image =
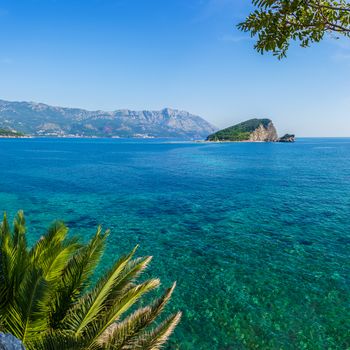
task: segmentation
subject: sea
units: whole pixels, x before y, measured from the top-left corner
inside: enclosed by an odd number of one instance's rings
[[[33,244],[54,220],[63,220],[74,234],[86,241],[93,235],[98,225],[111,230],[106,250],[96,274],[101,274],[119,257],[139,245],[137,256],[153,255],[152,264],[142,278],[159,277],[162,283],[155,297],[177,280],[177,287],[166,312],[183,311],[182,321],[168,343],[167,349],[236,349],[350,349],[350,138],[300,138],[294,143],[200,143],[161,139],[143,140],[125,139],[64,139],[34,138],[30,139],[0,139],[0,211],[12,218],[18,209],[23,209],[27,220],[29,244]]]

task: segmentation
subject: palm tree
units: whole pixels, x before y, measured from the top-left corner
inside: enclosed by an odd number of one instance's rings
[[[45,235],[41,237],[30,250],[27,246],[24,214],[20,211],[15,218],[12,231],[5,214],[0,227],[0,331],[11,334],[21,340],[27,349],[44,350],[114,349],[159,349],[167,340],[181,318],[181,312],[174,314],[152,327],[172,295],[175,285],[168,289],[163,296],[147,306],[135,310],[134,304],[148,292],[153,290],[161,284],[157,278],[138,283],[137,278],[150,262],[152,257],[134,258],[136,248],[129,254],[121,258],[92,286],[91,278],[103,252],[108,232],[102,233],[100,226],[96,233],[87,244],[81,244],[77,237],[67,238],[68,229],[63,223],[57,222],[51,226]]]

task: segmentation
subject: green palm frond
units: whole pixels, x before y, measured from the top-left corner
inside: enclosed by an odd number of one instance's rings
[[[120,298],[124,294],[131,288],[133,287],[136,280],[140,275],[148,266],[152,259],[150,255],[149,257],[139,258],[134,259],[127,262],[127,263],[121,272],[120,275],[110,290],[106,299],[104,303],[104,307],[110,307],[115,304],[115,300]],[[104,283],[103,279],[99,283]]]
[[[16,216],[14,222],[13,227],[14,225],[13,232],[13,247],[15,251],[16,259],[14,265],[16,269],[15,273],[12,273],[13,277],[15,277],[14,286],[15,290],[17,290],[20,282],[22,279],[25,271],[25,267],[27,263],[28,255],[27,249],[26,234],[25,220],[23,211],[19,211]]]
[[[12,237],[9,225],[7,219],[6,213],[4,213],[3,220],[0,226],[0,299],[0,311],[7,305],[8,298],[11,293],[12,289],[10,285],[12,284],[11,272],[13,269],[13,265],[15,260],[15,251],[13,250]]]
[[[130,289],[121,299],[116,301],[115,305],[109,308],[104,310],[103,317],[92,323],[84,332],[84,336],[90,337],[92,346],[100,344],[100,338],[104,332],[111,324],[119,319],[121,315],[131,308],[141,297],[150,291],[158,287],[161,282],[157,279],[152,279],[145,282]]]
[[[14,222],[14,230],[13,228],[14,233],[13,242],[14,246],[20,246],[25,248],[25,250],[27,246],[25,236],[26,229],[25,226],[25,220],[23,211],[19,211],[16,216]]]
[[[84,339],[75,337],[73,333],[57,331],[49,331],[42,337],[27,343],[27,348],[35,350],[75,350],[86,349],[88,345]]]
[[[168,318],[164,321],[157,327],[153,330],[149,332],[146,332],[133,342],[120,349],[123,350],[156,350],[160,349],[163,344],[167,341],[169,337],[172,333],[177,325],[180,321],[182,315],[181,311]]]
[[[25,222],[23,212],[19,211],[14,221],[14,231],[12,236],[12,234],[5,214],[0,230],[1,234],[0,245],[0,311],[0,319],[4,317],[6,310],[10,305],[13,298],[17,291],[25,273],[28,254],[27,251],[25,235]]]
[[[98,315],[103,309],[104,303],[108,297],[109,294],[115,285],[123,270],[134,254],[137,248],[135,248],[131,253],[121,258],[117,262],[104,277],[102,277],[93,289],[82,297],[72,310],[65,321],[69,326],[71,328],[75,329],[75,334],[77,335],[82,332],[85,327],[91,322],[97,319]]]
[[[23,328],[22,315],[19,309],[17,304],[13,301],[6,308],[6,309],[1,311],[1,316],[2,318],[0,331],[4,333],[10,333],[18,338],[20,338],[23,333]]]
[[[62,276],[67,264],[67,262],[80,247],[77,238],[72,238],[61,244],[57,246],[55,250],[50,250],[51,254],[47,259],[46,263],[43,263],[42,266],[44,275],[47,280],[53,282],[60,283],[62,279]]]
[[[121,349],[125,347],[131,346],[132,342],[135,340],[134,337],[151,325],[161,313],[171,297],[177,283],[174,283],[172,287],[168,289],[162,297],[157,300],[151,305],[141,309],[136,310],[134,313],[121,322],[117,322],[108,327],[99,339],[99,343],[109,350],[116,349]]]
[[[41,271],[32,266],[27,272],[13,301],[9,305],[6,311],[5,323],[4,330],[12,334],[23,341],[25,344],[26,338],[35,338],[41,333],[46,332],[48,327],[47,319],[49,299],[50,297],[50,287],[47,281],[43,277]]]
[[[0,226],[0,235],[1,245],[12,247],[13,243],[10,227],[7,219],[7,215],[8,214],[4,213],[3,218],[3,220]]]
[[[68,261],[63,271],[60,284],[57,289],[56,293],[53,300],[52,309],[51,322],[52,326],[62,327],[62,321],[67,316],[67,312],[77,303],[78,298],[82,292],[88,285],[89,280],[99,262],[105,246],[105,241],[108,236],[109,230],[102,234],[101,227],[98,227],[97,232],[87,245],[77,250],[73,256]]]
[[[67,227],[61,222],[55,222],[49,229],[46,234],[41,237],[29,252],[30,261],[34,262],[34,261],[38,264],[45,264],[45,258],[50,257],[50,252],[65,239],[68,232]]]
[[[102,255],[105,248],[105,242],[109,235],[110,231],[108,230],[102,233],[102,229],[99,225],[95,234],[88,244],[84,246],[76,253],[75,258],[70,259],[72,263],[70,266],[68,262],[66,271],[68,271],[70,267],[71,269],[67,274],[71,276],[74,275],[78,275],[80,278],[80,291],[90,283],[90,277],[93,275],[94,271],[99,263]],[[78,268],[74,271],[73,265]]]
[[[76,237],[67,238],[68,230],[64,224],[59,222],[52,225],[45,235],[30,249],[27,248],[24,213],[19,211],[15,219],[12,233],[5,214],[0,227],[0,331],[13,334],[23,342],[28,350],[94,350],[121,349],[158,349],[167,339],[179,321],[180,314],[173,315],[151,331],[149,329],[161,313],[172,295],[175,284],[160,298],[145,308],[135,309],[135,304],[147,293],[158,287],[161,282],[157,279],[149,279],[141,283],[137,281],[140,275],[148,266],[153,257],[134,258],[137,247],[128,254],[117,261],[95,285],[91,285],[91,279],[102,255],[109,232],[102,233],[100,226],[91,240],[86,244],[81,244]]]

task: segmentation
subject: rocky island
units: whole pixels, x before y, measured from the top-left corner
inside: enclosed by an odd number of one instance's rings
[[[276,141],[281,142],[295,142],[295,135],[293,134],[285,134],[285,135],[281,137]]]
[[[206,140],[209,141],[214,141],[249,142],[295,142],[295,135],[287,134],[280,138],[279,138],[275,127],[270,119],[250,119],[250,120],[243,122],[216,132],[208,136]]]

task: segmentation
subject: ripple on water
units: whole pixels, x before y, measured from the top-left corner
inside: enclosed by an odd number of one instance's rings
[[[164,288],[177,279],[178,287],[168,311],[183,309],[184,317],[168,347],[174,349],[343,349],[350,348],[349,260],[350,234],[350,140],[322,139],[302,140],[292,145],[264,144],[201,144],[161,143],[152,141],[127,143],[117,140],[28,140],[10,140],[0,150],[1,209],[13,215],[17,209],[23,208],[27,215],[31,243],[41,235],[45,227],[56,218],[65,220],[73,232],[88,240],[99,223],[112,230],[99,274],[121,254],[140,244],[139,254],[149,254],[155,256],[151,268],[144,276],[158,275]]]

